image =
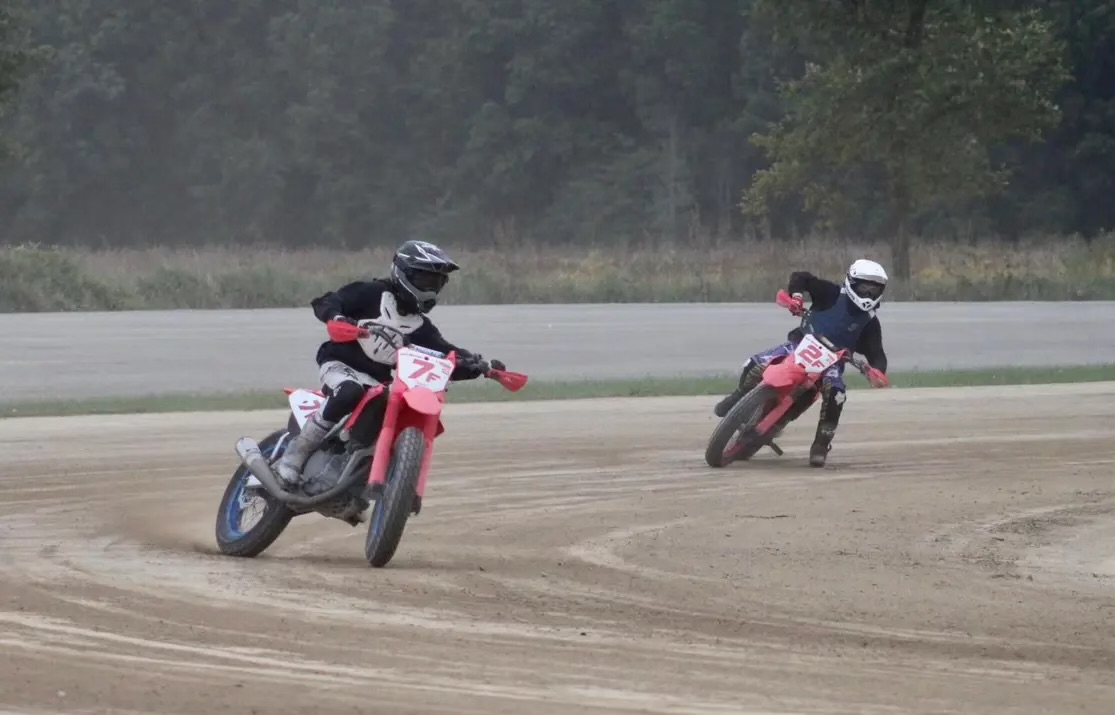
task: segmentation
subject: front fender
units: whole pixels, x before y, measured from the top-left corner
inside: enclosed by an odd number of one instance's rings
[[[402,393],[403,400],[410,411],[417,415],[422,415],[424,419],[415,419],[413,415],[403,417],[404,423],[412,424],[423,430],[428,440],[434,439],[444,433],[444,426],[440,418],[440,414],[444,404],[440,393],[435,393],[425,388],[419,387],[408,389]]]
[[[436,416],[441,413],[443,404],[438,395],[430,390],[419,387],[406,390],[403,394],[403,398],[409,408],[421,414],[429,416]]]
[[[770,366],[763,372],[762,382],[777,389],[784,389],[798,384],[805,381],[807,374],[804,368],[799,365],[793,360],[791,355],[783,360]]]

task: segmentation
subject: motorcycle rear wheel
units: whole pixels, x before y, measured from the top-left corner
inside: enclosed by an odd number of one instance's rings
[[[241,463],[230,479],[217,511],[215,535],[219,550],[226,555],[240,557],[255,557],[268,548],[283,532],[295,514],[260,485],[247,493],[246,482],[251,472]],[[280,456],[290,441],[281,439],[287,434],[287,430],[276,430],[259,443],[260,451],[271,461]],[[258,522],[245,529],[241,523],[248,501],[264,505],[264,511]]]

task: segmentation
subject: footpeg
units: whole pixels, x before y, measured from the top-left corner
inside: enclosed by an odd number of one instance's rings
[[[784,455],[783,451],[777,444],[772,441],[767,444],[771,449],[773,451],[780,457]]]

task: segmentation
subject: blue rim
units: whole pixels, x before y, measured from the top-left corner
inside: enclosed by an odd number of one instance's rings
[[[242,464],[238,470],[240,475],[225,508],[222,526],[223,536],[230,541],[236,541],[244,537],[245,533],[239,527],[242,510],[240,502],[244,491],[247,479],[251,472]],[[279,446],[287,443],[283,435],[269,449],[266,457],[270,460]]]

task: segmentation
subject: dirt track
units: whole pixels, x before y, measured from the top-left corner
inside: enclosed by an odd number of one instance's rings
[[[376,571],[362,562],[362,531],[315,516],[298,518],[266,555],[251,561],[213,555],[215,508],[235,461],[231,446],[241,433],[261,437],[282,422],[277,413],[83,418],[0,421],[0,712],[301,713],[795,713],[1111,713],[1115,706],[1115,384],[1060,387],[854,392],[827,470],[810,470],[803,460],[816,412],[786,431],[783,459],[770,455],[720,471],[704,467],[701,454],[713,423],[710,398],[450,406],[423,514],[411,521],[396,560]]]

